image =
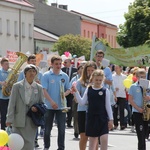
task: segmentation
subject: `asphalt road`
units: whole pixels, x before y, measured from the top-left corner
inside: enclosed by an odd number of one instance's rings
[[[129,127],[122,131],[118,130],[110,131],[109,138],[108,150],[137,150],[137,140],[136,133],[132,133],[130,130],[130,127]],[[79,150],[79,139],[75,139],[74,136],[74,130],[70,128],[66,128],[65,147],[66,147],[65,150]],[[52,132],[51,141],[51,145],[50,150],[57,150],[57,128],[58,127],[54,126]],[[43,150],[43,138],[39,136],[39,140],[40,147],[38,148],[35,149],[37,150]],[[150,141],[149,141],[146,142],[147,148],[146,150],[150,150]],[[88,150],[88,144],[87,142],[87,147],[86,149]]]

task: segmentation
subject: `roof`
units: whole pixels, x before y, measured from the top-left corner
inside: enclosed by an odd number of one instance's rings
[[[98,19],[84,14],[77,12],[73,10],[69,11],[75,14],[80,16],[81,18],[81,19],[94,22],[96,23],[100,23],[104,25],[107,25],[117,28],[117,25],[112,24]]]
[[[58,37],[41,29],[36,27],[34,27],[34,39],[48,41],[52,42],[56,42],[58,39]]]
[[[9,2],[15,4],[22,5],[27,7],[31,7],[34,8],[34,7],[31,3],[26,0],[6,0],[4,1]]]
[[[67,34],[80,34],[81,32],[81,20],[79,16],[75,14],[71,13],[70,12],[66,10],[53,7],[41,2],[41,0],[28,0],[32,3],[36,9],[34,16],[34,25],[41,28],[41,29],[45,29],[44,30],[59,36]]]

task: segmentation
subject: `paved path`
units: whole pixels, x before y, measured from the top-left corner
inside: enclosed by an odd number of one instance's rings
[[[109,141],[108,150],[137,150],[137,140],[136,133],[132,133],[130,130],[130,128],[128,128],[122,131],[118,130],[110,131],[109,137]],[[66,127],[66,138],[65,143],[66,147],[65,150],[79,150],[79,139],[75,139],[73,133],[74,133],[73,129],[67,129]],[[58,127],[54,126],[52,131],[51,142],[51,146],[50,150],[57,150],[57,128]],[[39,141],[40,147],[35,150],[43,150],[43,138],[39,136]],[[147,147],[147,149],[145,150],[150,150],[150,141],[148,141],[147,143],[146,141]],[[88,143],[87,145],[87,150],[88,150]]]

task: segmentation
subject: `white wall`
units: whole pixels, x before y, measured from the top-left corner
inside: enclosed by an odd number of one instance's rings
[[[34,53],[34,44],[33,35],[34,17],[34,9],[30,8],[29,7],[29,11],[27,7],[25,7],[21,6],[7,3],[8,2],[0,2],[0,54],[1,56],[5,56],[7,50],[14,51],[19,51],[25,53],[28,51],[30,51],[30,53]],[[25,27],[25,36],[22,36],[22,23],[24,23]],[[29,32],[29,23],[30,25],[30,35]],[[9,33],[8,35],[8,31],[9,29]],[[15,30],[17,31],[15,34]],[[17,27],[16,25],[17,23]],[[17,36],[16,34],[17,32]]]

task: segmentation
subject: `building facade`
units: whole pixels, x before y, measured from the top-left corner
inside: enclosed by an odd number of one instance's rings
[[[93,35],[96,35],[96,37],[101,38],[102,38],[106,39],[108,43],[109,43],[112,48],[117,48],[118,46],[116,39],[117,30],[118,30],[117,26],[103,21],[80,13],[75,11],[70,11],[73,13],[80,16],[81,18],[81,36],[83,36],[83,37],[92,39]]]
[[[7,51],[19,51],[25,53],[29,51],[32,53],[34,52],[34,40],[33,35],[34,19],[34,15],[35,9],[33,5],[25,0],[6,0],[4,1],[0,1],[0,45],[0,54],[2,57],[7,55]]]

